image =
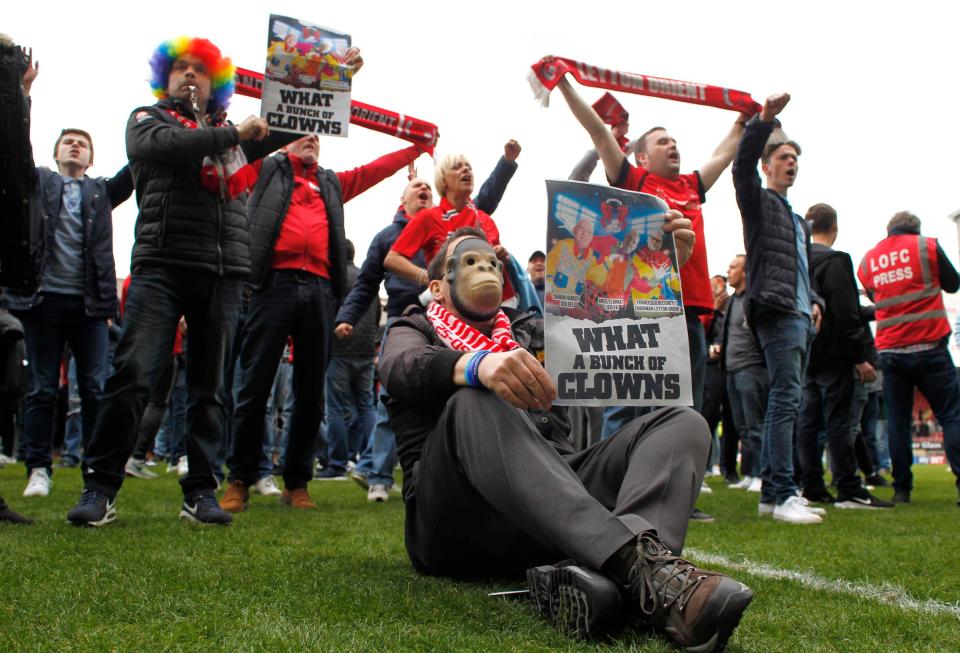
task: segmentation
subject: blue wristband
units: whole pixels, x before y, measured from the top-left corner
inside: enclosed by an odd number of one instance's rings
[[[479,366],[483,359],[492,352],[485,350],[481,350],[474,354],[468,362],[465,371],[465,379],[468,385],[475,387],[481,387],[482,385],[479,378]]]

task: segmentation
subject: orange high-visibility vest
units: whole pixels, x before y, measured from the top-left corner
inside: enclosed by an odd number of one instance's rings
[[[951,332],[942,297],[939,276],[936,239],[910,234],[889,236],[867,253],[860,264],[858,276],[863,287],[873,293],[876,310],[876,346],[878,351],[924,343],[936,342]]]

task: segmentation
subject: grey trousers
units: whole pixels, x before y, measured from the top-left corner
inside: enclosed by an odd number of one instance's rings
[[[612,554],[643,531],[656,531],[667,547],[677,553],[682,550],[690,511],[699,493],[710,444],[706,423],[700,415],[687,408],[666,408],[633,420],[612,437],[575,454],[542,436],[527,413],[516,409],[486,390],[463,388],[451,397],[437,426],[428,439],[411,475],[412,491],[407,494],[405,536],[408,553],[415,568],[422,573],[465,578],[514,575],[531,566],[569,558],[599,570]]]

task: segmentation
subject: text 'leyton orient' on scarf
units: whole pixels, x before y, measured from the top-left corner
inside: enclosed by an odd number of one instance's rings
[[[350,123],[402,139],[421,146],[432,156],[438,137],[437,126],[433,123],[354,100],[351,100],[351,110]],[[235,75],[235,89],[237,94],[259,99],[262,95],[263,73],[237,67]]]
[[[694,82],[690,82],[606,69],[569,59],[558,57],[549,62],[539,61],[531,66],[532,72],[527,76],[536,97],[543,106],[548,106],[550,92],[568,72],[581,85],[726,109],[752,115],[759,112],[762,107],[746,92]]]

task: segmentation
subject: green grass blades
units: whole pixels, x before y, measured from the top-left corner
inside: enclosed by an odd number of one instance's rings
[[[469,584],[419,576],[412,571],[403,547],[403,505],[396,493],[386,504],[371,504],[354,483],[314,482],[309,486],[318,511],[295,511],[281,506],[277,498],[253,495],[249,508],[229,527],[202,527],[178,521],[181,491],[171,474],[155,480],[128,479],[117,499],[118,521],[101,529],[77,529],[66,524],[65,514],[80,495],[80,471],[57,469],[50,497],[26,499],[20,496],[26,481],[22,464],[0,469],[0,492],[15,509],[38,519],[30,528],[0,524],[0,651],[573,651],[586,650],[660,652],[677,650],[659,638],[633,630],[601,643],[574,642],[553,631],[525,602],[490,599],[487,592],[523,587],[521,579]],[[953,476],[941,466],[917,466],[913,503],[887,511],[829,509],[823,525],[791,526],[756,517],[758,495],[729,489],[718,479],[707,480],[715,492],[698,500],[698,507],[716,516],[716,523],[692,523],[687,538],[688,557],[702,566],[721,570],[750,585],[756,596],[727,649],[734,652],[960,651],[960,516]],[[877,489],[878,496],[889,499],[890,489]]]

